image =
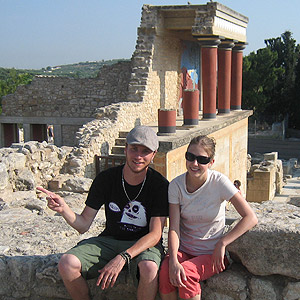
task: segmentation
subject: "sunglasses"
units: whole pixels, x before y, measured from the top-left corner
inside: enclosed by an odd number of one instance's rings
[[[192,153],[188,152],[186,152],[185,155],[186,160],[190,162],[195,162],[193,161],[197,160],[197,163],[202,164],[204,165],[209,163],[211,160],[211,158],[210,157],[202,156],[197,156]]]

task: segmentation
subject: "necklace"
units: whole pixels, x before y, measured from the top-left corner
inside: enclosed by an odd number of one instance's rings
[[[122,184],[124,192],[126,196],[129,201],[130,202],[135,201],[137,199],[141,192],[144,186],[146,179],[146,174],[142,183],[142,185],[138,193],[135,198],[131,200],[128,195],[125,188],[125,184],[123,170],[122,173]]]

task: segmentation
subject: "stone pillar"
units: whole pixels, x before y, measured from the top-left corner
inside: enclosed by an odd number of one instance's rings
[[[211,119],[216,118],[216,106],[217,72],[217,48],[220,43],[220,39],[216,37],[207,38],[207,37],[203,38],[197,37],[197,39],[201,46],[201,70],[202,78],[203,100],[203,119]]]
[[[55,125],[54,123],[53,127],[54,137],[54,144],[59,147],[63,146],[62,143],[62,125]]]
[[[243,56],[243,51],[245,48],[245,44],[241,43],[237,43],[232,50],[232,63],[231,84],[231,99],[230,106],[231,110],[241,110],[242,90],[242,78]]]
[[[225,114],[230,113],[230,107],[231,85],[231,75],[232,53],[232,48],[235,44],[231,41],[222,41],[218,48],[218,114]]]
[[[24,138],[24,142],[27,142],[31,140],[31,128],[30,124],[23,124]]]

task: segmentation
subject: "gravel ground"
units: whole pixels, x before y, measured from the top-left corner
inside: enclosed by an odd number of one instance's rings
[[[87,233],[80,235],[77,231],[70,227],[60,215],[52,211],[47,207],[45,198],[37,199],[28,198],[22,201],[6,203],[3,201],[0,202],[0,255],[3,254],[10,256],[22,255],[46,255],[56,253],[62,253],[69,249],[82,239],[97,235],[103,230],[103,226],[105,221],[104,216],[104,210],[100,210],[90,229]],[[78,194],[69,193],[63,195],[66,201],[76,212],[80,212],[84,206],[86,195],[82,194]]]

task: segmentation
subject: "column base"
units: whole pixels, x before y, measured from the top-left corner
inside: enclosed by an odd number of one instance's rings
[[[176,134],[176,126],[159,126],[157,135],[161,136],[162,135],[171,135]]]
[[[233,110],[242,110],[241,107],[241,105],[231,105],[230,109]]]
[[[218,109],[218,114],[226,114],[230,113],[230,109]]]
[[[184,119],[184,125],[198,125],[199,121],[198,119]]]
[[[215,119],[216,117],[216,113],[204,113],[203,115],[203,119]]]

